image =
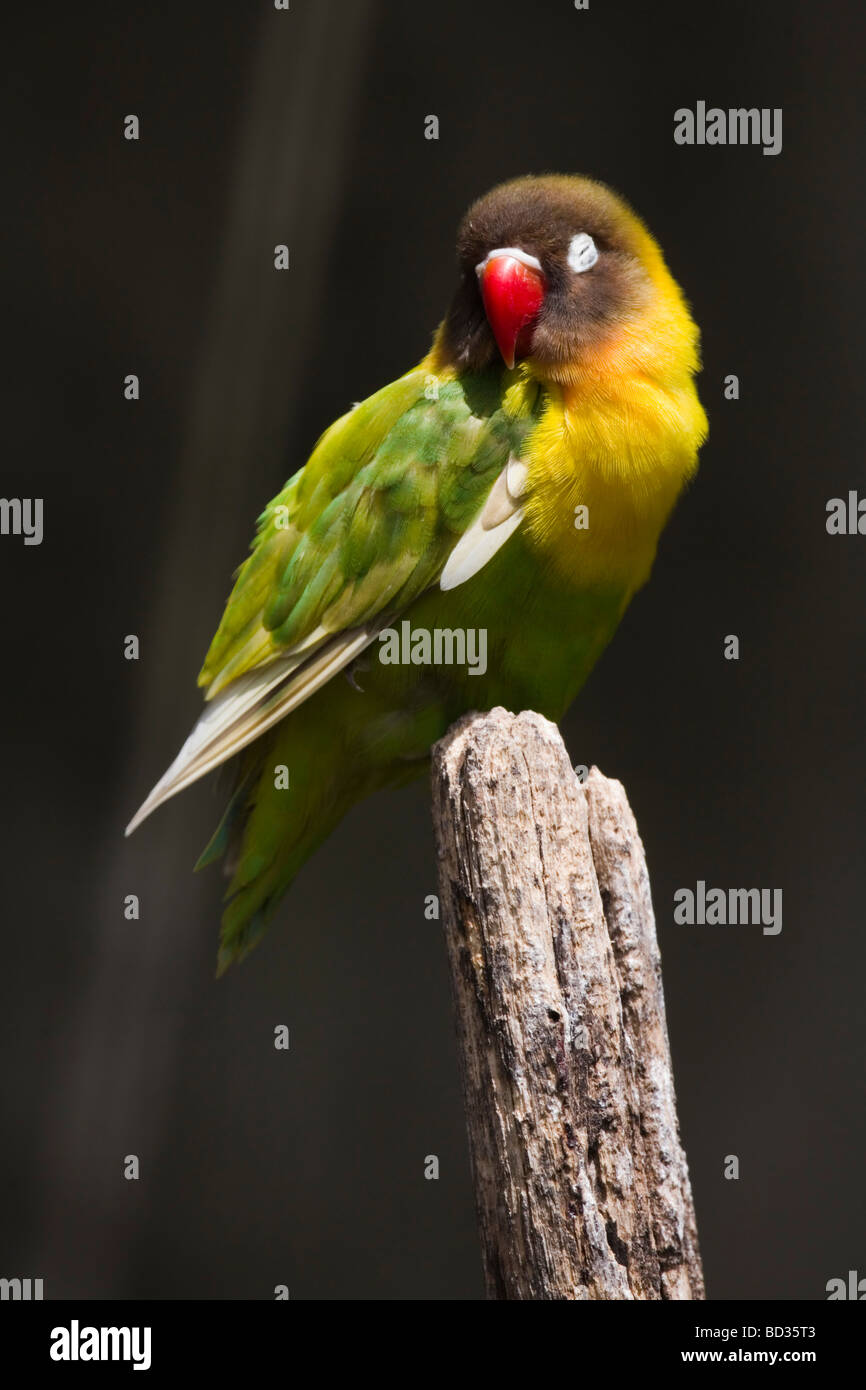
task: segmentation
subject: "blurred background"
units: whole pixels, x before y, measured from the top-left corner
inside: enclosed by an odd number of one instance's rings
[[[122,827],[181,744],[201,707],[194,680],[259,512],[333,418],[422,357],[453,288],[455,227],[468,202],[500,180],[525,172],[586,172],[623,191],[657,236],[704,332],[703,396],[712,428],[698,477],[665,532],[655,572],[563,726],[571,756],[624,781],[646,846],[656,908],[682,1131],[691,1169],[710,1298],[824,1298],[827,1279],[866,1269],[864,1196],[864,670],[866,538],[826,535],[826,500],[866,486],[862,332],[864,305],[863,9],[853,3],[633,3],[495,0],[410,6],[393,0],[293,0],[291,6],[184,3],[19,7],[5,22],[5,315],[3,495],[45,498],[43,545],[0,537],[4,647],[1,1275],[44,1278],[46,1297],[271,1298],[278,1282],[299,1299],[480,1299],[482,1286],[441,925],[423,915],[437,882],[425,782],[357,808],[301,874],[261,947],[241,967],[214,981],[221,876],[190,871],[223,806],[215,778],[172,801],[126,843]],[[784,108],[783,152],[674,145],[673,111],[696,104]],[[673,893],[696,883],[783,889],[784,930],[674,926]],[[274,244],[291,247],[291,271],[274,273]],[[123,400],[126,374],[140,375],[141,400]],[[723,660],[725,635],[740,636],[741,660]],[[290,1052],[274,1051],[275,1025],[291,1028]],[[123,660],[124,637],[140,636],[140,661]],[[126,1154],[139,1155],[140,1181],[123,1180]],[[139,142],[122,138],[125,115],[140,117]],[[439,1155],[440,1181],[424,1181],[426,1154]],[[723,399],[726,374],[739,375],[740,400]],[[123,918],[129,893],[140,895],[140,921]],[[740,1157],[740,1181],[722,1176],[729,1154]],[[423,138],[428,113],[441,122],[438,142]]]

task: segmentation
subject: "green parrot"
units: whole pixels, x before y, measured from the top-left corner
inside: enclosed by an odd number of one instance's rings
[[[530,176],[501,185],[469,207],[457,234],[458,282],[449,310],[421,364],[353,408],[326,430],[307,461],[261,514],[250,557],[242,564],[199,678],[207,704],[189,739],[129,825],[128,834],[161,803],[229,758],[236,758],[236,782],[228,807],[199,865],[223,857],[229,881],[220,939],[218,973],[253,948],[298,870],[354,803],[381,787],[402,785],[426,769],[432,744],[468,710],[532,708],[558,721],[576,696],[653,562],[660,533],[682,487],[693,474],[708,425],[693,382],[699,367],[698,330],[652,236],[626,204],[606,186],[578,176]]]

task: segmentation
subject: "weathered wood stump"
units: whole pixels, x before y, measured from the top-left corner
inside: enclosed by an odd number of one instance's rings
[[[535,713],[497,710],[461,719],[433,749],[433,800],[443,921],[450,963],[472,1165],[488,1297],[499,1299],[703,1299],[704,1287],[687,1165],[679,1136],[658,949],[644,852],[624,789],[593,768],[583,785],[573,770],[557,727]]]

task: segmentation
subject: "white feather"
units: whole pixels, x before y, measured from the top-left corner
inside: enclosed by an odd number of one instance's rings
[[[377,624],[338,634],[312,655],[295,655],[279,658],[260,669],[238,679],[208,705],[174,761],[150,793],[125,830],[127,837],[161,804],[241,750],[311,695],[374,640],[381,627]]]
[[[520,525],[524,514],[519,500],[526,488],[527,466],[519,460],[511,458],[497,478],[479,515],[458,542],[450,554],[440,577],[440,587],[444,592],[458,587],[483,568]]]

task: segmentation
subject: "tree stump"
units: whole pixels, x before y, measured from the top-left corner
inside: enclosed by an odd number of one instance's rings
[[[701,1299],[704,1289],[688,1170],[679,1136],[657,940],[643,849],[623,787],[593,768],[583,784],[575,774],[557,727],[534,712],[515,715],[499,708],[458,721],[433,750],[433,801],[443,921],[449,957],[469,1139],[487,1292],[493,1299]]]

